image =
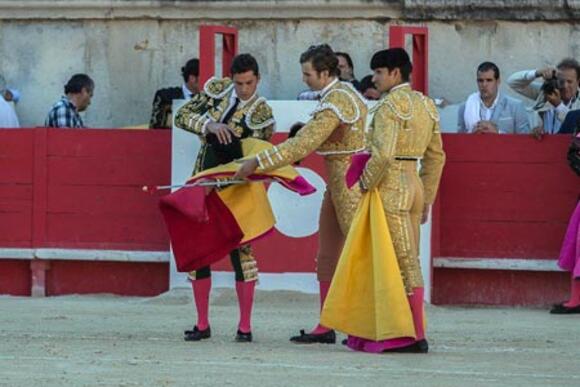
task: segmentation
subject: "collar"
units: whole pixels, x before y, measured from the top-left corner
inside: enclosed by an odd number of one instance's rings
[[[330,90],[333,86],[339,82],[339,80],[340,79],[336,78],[334,80],[325,87],[319,92],[322,99]]]
[[[389,90],[389,94],[390,93],[399,89],[405,88],[406,87],[410,87],[410,84],[407,82],[400,84],[396,86],[395,86]]]
[[[186,100],[187,99],[191,99],[194,95],[196,93],[191,92],[187,87],[186,84],[183,84],[182,87],[182,92]]]
[[[73,102],[67,97],[69,96],[64,95],[61,97],[61,101],[62,101],[70,107],[71,107],[76,113],[77,109]]]
[[[482,107],[486,109],[490,110],[494,109],[497,105],[497,104],[500,99],[500,93],[498,90],[498,93],[491,106],[489,107],[486,106],[484,102],[481,98],[481,95],[480,98],[480,102]]]
[[[241,108],[247,105],[255,100],[257,96],[257,89],[256,91],[249,99],[245,100],[239,99],[239,102],[238,107]],[[230,96],[230,103],[233,104],[236,98],[238,98],[235,88],[234,88],[231,95]]]

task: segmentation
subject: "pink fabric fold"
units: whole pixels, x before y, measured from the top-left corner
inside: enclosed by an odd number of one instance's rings
[[[570,219],[561,250],[558,262],[559,267],[564,270],[572,273],[573,278],[580,278],[580,201],[579,201]]]
[[[367,152],[361,152],[354,154],[351,158],[351,164],[348,169],[345,177],[346,181],[347,187],[350,188],[358,182],[362,174],[367,163],[371,156],[371,154]]]
[[[305,196],[316,192],[316,188],[309,183],[304,177],[298,176],[292,180],[280,176],[272,175],[252,174],[247,178],[254,181],[273,179],[288,189],[297,193],[302,196]],[[220,173],[210,174],[203,176],[202,180],[211,180],[229,177],[231,177],[235,174],[232,172],[222,172]],[[192,178],[186,183],[190,184],[195,182],[198,180]]]

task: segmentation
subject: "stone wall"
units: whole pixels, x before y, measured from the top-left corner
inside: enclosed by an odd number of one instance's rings
[[[153,93],[157,88],[181,84],[179,70],[185,60],[198,55],[198,26],[205,23],[224,23],[237,27],[240,35],[240,51],[254,53],[260,64],[262,73],[261,94],[274,99],[293,99],[303,89],[298,58],[301,52],[311,44],[326,42],[337,50],[349,52],[354,58],[356,75],[360,78],[369,73],[368,63],[372,53],[387,46],[389,25],[393,23],[427,25],[430,32],[430,94],[435,97],[444,97],[452,102],[459,102],[475,89],[475,67],[483,60],[495,61],[506,76],[516,70],[554,64],[565,56],[580,57],[578,44],[580,31],[573,17],[572,1],[526,1],[532,9],[558,11],[547,4],[567,3],[566,17],[530,21],[515,17],[510,20],[471,20],[465,12],[475,7],[475,1],[340,1],[251,1],[247,2],[203,1],[10,1],[0,1],[0,71],[9,83],[22,91],[23,97],[17,108],[23,126],[42,125],[46,112],[61,94],[64,83],[74,72],[86,72],[96,80],[96,89],[92,105],[86,113],[86,124],[95,127],[120,127],[148,123]],[[424,20],[421,12],[440,9],[439,3],[464,5],[449,8],[444,15],[434,11]],[[503,2],[508,10],[516,1],[491,1],[497,10]]]

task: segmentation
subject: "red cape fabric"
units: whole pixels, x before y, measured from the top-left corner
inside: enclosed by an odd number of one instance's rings
[[[244,235],[233,215],[214,190],[206,197],[203,187],[184,187],[160,199],[159,206],[167,226],[178,271],[183,272],[188,272],[200,269],[218,261],[224,257],[232,250],[238,247]]]

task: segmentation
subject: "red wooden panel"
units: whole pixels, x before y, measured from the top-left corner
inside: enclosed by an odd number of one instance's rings
[[[0,210],[0,247],[30,247],[32,242],[32,213],[30,209],[26,210],[16,211],[6,211]]]
[[[555,222],[566,223],[576,204],[576,195],[568,193],[547,193],[542,195],[528,194],[521,192],[502,192],[498,191],[463,193],[471,200],[457,200],[457,191],[447,194],[445,188],[441,194],[441,202],[445,209],[445,221],[452,223],[458,221],[500,221],[504,220],[515,222]],[[559,203],[555,207],[554,203]]]
[[[568,299],[570,290],[570,278],[569,273],[557,272],[549,272],[477,270],[444,269],[440,268],[434,270],[434,277],[432,299],[433,304],[468,304],[491,305],[522,305],[547,306],[553,303],[560,302]]]
[[[566,151],[570,143],[570,135],[554,135],[546,136],[541,142],[530,136],[501,134],[497,136],[491,135],[453,134],[443,134],[443,141],[449,162],[459,161],[486,162],[547,163],[566,163]]]
[[[32,215],[32,242],[35,247],[40,247],[44,245],[46,241],[47,226],[46,222],[47,194],[47,188],[46,184],[48,171],[46,162],[48,129],[44,128],[35,129],[34,143],[35,141],[33,187],[33,200],[32,204],[33,210]]]
[[[129,159],[118,156],[111,156],[105,157],[101,156],[77,158],[71,157],[50,156],[48,160],[49,174],[49,185],[61,184],[66,185],[120,185],[140,187],[144,185],[153,185],[162,184],[170,180],[170,160],[154,160],[152,155],[133,156]]]
[[[25,155],[13,156],[6,156],[0,153],[0,183],[6,183],[29,184],[32,182],[33,176],[33,158]]]
[[[526,196],[535,195],[548,195],[552,193],[567,193],[574,195],[580,191],[580,185],[576,177],[564,161],[558,164],[550,164],[514,163],[504,164],[491,161],[484,163],[461,162],[463,163],[451,162],[445,166],[441,191],[441,195],[451,195],[454,200],[473,202],[472,197],[497,192],[521,192],[523,200]]]
[[[309,237],[296,239],[290,238],[276,231],[264,238],[252,244],[254,255],[258,263],[259,271],[263,273],[305,272],[309,273],[315,271],[315,262],[318,246],[318,234]],[[216,270],[233,271],[230,261],[227,257],[214,265],[211,269]],[[283,250],[279,246],[284,246]]]
[[[20,260],[0,259],[0,295],[25,296],[30,296],[31,285],[30,278],[30,262],[26,260]]]
[[[53,296],[67,294],[83,294],[106,293],[131,296],[156,296],[168,290],[169,278],[169,268],[167,263],[140,263],[106,262],[56,261],[52,261],[46,277],[47,285],[47,295]]]
[[[84,157],[100,157],[105,159],[111,157],[123,157],[131,160],[133,156],[147,156],[158,159],[165,163],[169,162],[171,151],[171,131],[128,130],[114,129],[109,130],[97,129],[70,130],[65,129],[50,129],[48,133],[48,155],[53,156]]]
[[[145,216],[150,216],[154,222],[160,219],[158,207],[158,201],[161,194],[152,195],[143,193],[141,187],[114,186],[64,185],[50,185],[48,188],[48,212],[53,213],[61,212],[68,213],[97,214],[121,214]]]
[[[33,129],[19,129],[17,130],[0,130],[0,157],[13,156],[17,156],[32,157],[34,150],[34,142],[33,142],[35,130]]]
[[[47,217],[47,245],[58,247],[79,248],[113,249],[157,250],[168,251],[169,239],[162,220],[160,214],[155,218],[140,215],[106,214],[101,213],[89,215],[85,214],[49,213]]]
[[[554,258],[558,256],[566,227],[565,223],[521,222],[489,222],[472,220],[470,221],[445,222],[441,223],[441,256],[448,257],[497,257],[502,258],[506,257],[523,258]]]

